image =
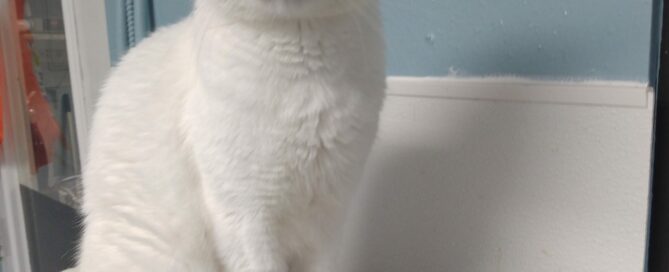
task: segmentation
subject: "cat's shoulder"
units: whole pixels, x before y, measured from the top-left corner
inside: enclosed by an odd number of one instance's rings
[[[187,63],[188,59],[187,55],[190,51],[188,47],[191,35],[191,20],[188,18],[176,24],[160,28],[129,51],[111,70],[110,74],[100,92],[101,96],[101,102],[118,99],[127,100],[131,98],[138,98],[168,86],[173,86],[175,81],[186,73],[185,69],[192,69]]]
[[[124,67],[141,65],[142,64],[152,64],[145,61],[161,61],[159,60],[169,61],[172,56],[166,55],[180,49],[191,37],[192,33],[192,18],[187,18],[175,24],[159,28],[129,51],[121,60],[117,68],[121,69]]]
[[[139,115],[158,115],[171,105],[176,96],[172,94],[177,93],[187,85],[189,70],[194,69],[187,63],[190,52],[188,45],[190,24],[190,20],[186,19],[176,24],[158,29],[155,33],[145,39],[127,53],[112,70],[109,76],[100,91],[100,95],[96,107],[96,120],[105,119],[126,122]]]
[[[112,69],[106,85],[112,87],[119,84],[126,85],[133,83],[145,83],[152,80],[155,81],[156,77],[165,77],[167,72],[178,73],[173,69],[169,68],[182,65],[190,38],[191,20],[188,18],[176,24],[160,28],[129,51]],[[108,88],[103,88],[104,93]]]

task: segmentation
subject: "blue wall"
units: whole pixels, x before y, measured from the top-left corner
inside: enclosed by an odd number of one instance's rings
[[[189,0],[154,0],[154,13],[156,24],[158,26],[170,24],[176,22],[184,16],[191,10],[192,6],[192,2]]]
[[[647,81],[653,77],[651,55],[653,0],[410,0],[382,0],[388,50],[388,72],[392,75],[421,76],[440,76],[452,74],[471,76],[509,75],[545,79],[594,79]],[[189,12],[191,0],[156,0],[153,7],[156,26],[164,25],[176,21]]]
[[[153,0],[105,0],[105,5],[107,17],[107,27],[109,38],[110,56],[113,63],[115,63],[124,55],[128,48],[132,47],[152,32],[155,27],[155,22],[153,14]],[[173,0],[166,0],[170,2],[177,2]]]
[[[397,0],[385,2],[384,11],[389,52],[389,70],[390,74],[432,76],[458,72],[463,75],[516,75],[543,78],[577,79],[588,78],[647,81],[649,75],[652,10],[652,0],[479,0],[473,1],[451,0]]]

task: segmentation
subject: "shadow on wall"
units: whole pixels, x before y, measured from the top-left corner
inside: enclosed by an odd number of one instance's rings
[[[389,144],[381,140],[370,163],[373,172],[363,194],[367,199],[363,201],[361,237],[358,241],[359,259],[354,261],[353,270],[357,272],[376,271],[398,272],[409,271],[492,271],[488,264],[505,262],[503,248],[507,239],[500,232],[511,226],[504,226],[505,218],[511,211],[503,211],[499,209],[514,209],[517,199],[517,191],[534,191],[538,189],[516,187],[524,184],[515,183],[514,179],[520,179],[526,165],[517,159],[527,155],[522,148],[515,150],[499,144],[511,141],[508,131],[523,130],[528,119],[524,117],[520,107],[503,112],[507,115],[520,117],[513,123],[490,123],[480,119],[494,112],[471,113],[472,122],[461,127],[449,126],[452,130],[433,130],[427,140],[420,134],[411,142]],[[536,182],[533,186],[545,186]]]
[[[387,102],[379,138],[368,164],[368,177],[359,196],[344,251],[345,262],[353,266],[348,271],[362,272],[375,271],[399,272],[412,271],[430,272],[457,271],[552,271],[559,267],[563,271],[582,271],[590,266],[599,271],[641,271],[644,257],[651,120],[652,111],[644,108],[626,109],[607,107],[399,97],[390,96]]]

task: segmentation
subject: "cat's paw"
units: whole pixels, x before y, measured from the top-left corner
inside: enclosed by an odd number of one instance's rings
[[[280,267],[255,267],[253,268],[249,268],[248,270],[244,270],[244,272],[289,272],[289,270],[288,268]]]
[[[255,265],[251,267],[247,270],[243,270],[246,272],[289,272],[290,270],[287,265],[271,264],[273,265]]]
[[[288,266],[280,263],[274,262],[265,262],[255,265],[251,265],[248,270],[245,270],[245,272],[289,272],[290,270]]]

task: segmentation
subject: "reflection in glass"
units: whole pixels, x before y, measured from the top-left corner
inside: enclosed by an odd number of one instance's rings
[[[23,69],[26,105],[30,123],[34,171],[36,175],[36,190],[54,199],[72,206],[78,205],[78,183],[80,172],[70,85],[62,10],[60,0],[16,0],[19,37]]]

